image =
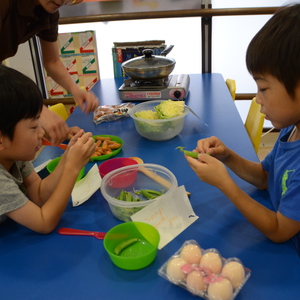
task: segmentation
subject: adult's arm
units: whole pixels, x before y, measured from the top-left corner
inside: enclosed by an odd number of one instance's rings
[[[79,86],[75,83],[70,75],[61,61],[59,56],[58,45],[57,41],[53,42],[48,42],[42,39],[40,39],[41,46],[42,50],[43,60],[44,66],[47,71],[53,80],[67,90],[74,96],[74,100],[76,101],[83,111],[88,112],[94,111],[98,107],[99,103],[98,100],[92,92],[88,92],[81,90]]]

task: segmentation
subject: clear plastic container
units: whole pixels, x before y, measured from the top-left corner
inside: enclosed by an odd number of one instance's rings
[[[154,164],[138,164],[134,165],[123,167],[110,172],[102,178],[101,189],[101,193],[108,203],[112,214],[121,221],[130,222],[132,215],[148,205],[170,194],[174,189],[178,187],[178,183],[176,178],[172,172],[163,166]],[[163,194],[152,200],[148,200],[138,193],[142,190],[150,190],[159,192]],[[123,191],[129,192],[135,199],[139,198],[141,201],[124,201],[117,199]],[[127,175],[132,176],[133,173],[137,175],[133,183],[129,185],[122,185],[122,181]],[[119,181],[119,185],[115,183]]]
[[[158,274],[170,282],[183,288],[195,295],[208,300],[233,300],[237,295],[251,275],[251,271],[243,265],[239,259],[234,257],[226,259],[222,257],[219,251],[214,248],[203,250],[195,240],[189,240],[184,242],[181,248],[164,263],[162,267],[158,270]]]
[[[134,114],[141,111],[150,110],[155,111],[154,107],[160,104],[163,100],[155,100],[153,101],[148,101],[137,105],[130,110],[129,114],[133,118],[136,130],[142,136],[150,140],[157,141],[164,141],[169,140],[180,134],[184,126],[185,117],[190,112],[187,106],[184,107],[184,113],[181,115],[173,118],[152,120],[150,119],[142,119],[135,116]]]

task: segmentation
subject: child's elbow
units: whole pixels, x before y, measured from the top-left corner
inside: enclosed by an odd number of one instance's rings
[[[286,242],[288,239],[281,238],[275,237],[277,238],[270,238],[271,241],[278,244]]]
[[[51,225],[45,225],[40,228],[36,230],[35,231],[41,234],[45,234],[44,235],[52,233],[55,229],[57,225],[56,223],[55,225],[49,224]]]
[[[53,229],[45,229],[40,231],[39,233],[46,235],[52,233],[54,231],[54,227]]]
[[[267,190],[268,188],[268,177],[267,175],[257,181],[255,185],[259,190]]]
[[[283,243],[291,239],[291,237],[289,236],[277,234],[273,234],[273,235],[266,236],[273,242],[279,244],[279,243]]]
[[[267,190],[268,189],[268,185],[266,184],[260,184],[256,185],[256,188],[260,190]]]

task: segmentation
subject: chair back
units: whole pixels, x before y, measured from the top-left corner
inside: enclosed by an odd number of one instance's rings
[[[226,79],[226,81],[225,81],[230,93],[233,100],[235,100],[236,92],[236,84],[235,80],[231,79]]]
[[[260,111],[260,105],[256,102],[256,98],[253,98],[249,109],[245,123],[245,127],[248,134],[255,150],[257,154],[259,148],[262,134],[263,130],[264,120],[264,116]]]
[[[69,115],[67,112],[66,108],[65,107],[62,103],[58,103],[49,107],[49,110],[57,114],[65,121],[68,119]]]

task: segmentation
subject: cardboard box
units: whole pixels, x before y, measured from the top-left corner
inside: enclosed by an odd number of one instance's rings
[[[126,42],[123,43],[115,42],[112,51],[112,55],[114,71],[114,77],[128,77],[124,72],[122,68],[122,63],[132,58],[143,55],[142,51],[145,49],[152,49],[154,55],[160,55],[162,51],[166,48],[165,41],[163,40],[153,40],[151,41]]]

